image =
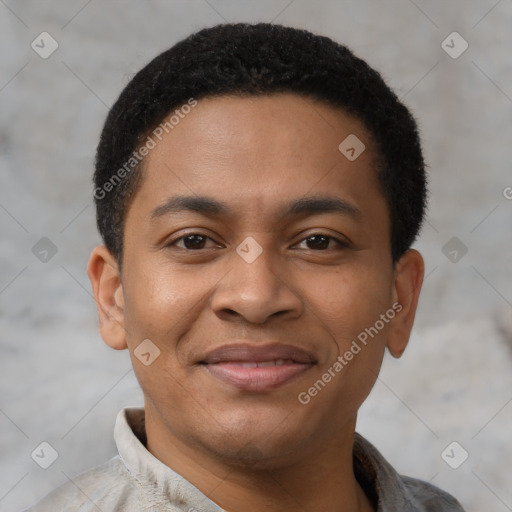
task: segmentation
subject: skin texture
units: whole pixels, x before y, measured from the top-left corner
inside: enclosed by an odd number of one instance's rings
[[[304,510],[321,510],[329,512],[374,510],[353,475],[352,445],[358,409],[375,383],[386,347],[398,358],[408,343],[424,273],[422,256],[411,249],[394,266],[391,259],[389,217],[386,202],[378,187],[374,143],[361,121],[323,103],[291,94],[276,94],[268,96],[204,98],[149,154],[144,162],[143,181],[128,211],[125,226],[122,274],[113,256],[101,245],[92,252],[88,271],[98,306],[101,336],[113,349],[129,349],[136,374],[144,393],[149,452],[193,483],[224,510],[235,512]],[[275,342],[293,345],[313,354],[317,364],[277,388],[258,392],[241,390],[217,379],[198,362],[209,349],[243,341],[255,346]],[[402,308],[306,406],[298,401],[298,394],[307,390],[348,350],[358,334],[373,325],[397,301]],[[232,214],[216,217],[187,211],[151,217],[155,209],[177,194],[211,197],[232,207]],[[358,208],[359,216],[336,212],[287,217],[277,215],[283,204],[308,196],[336,197]],[[337,148],[349,134],[355,134],[366,146],[365,152],[351,162]],[[132,354],[144,339],[151,339],[161,354],[147,367]],[[262,254],[249,264],[235,250],[250,235],[262,247]],[[180,237],[194,233],[209,237],[186,244]],[[309,237],[315,235],[331,237],[314,244]],[[335,238],[347,243],[347,248],[336,243]]]

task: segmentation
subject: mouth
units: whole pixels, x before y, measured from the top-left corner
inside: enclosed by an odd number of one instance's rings
[[[305,373],[317,363],[313,355],[301,349],[292,346],[279,344],[260,346],[245,344],[232,344],[223,346],[210,352],[199,363],[215,378],[225,383],[244,391],[261,392],[277,388]]]

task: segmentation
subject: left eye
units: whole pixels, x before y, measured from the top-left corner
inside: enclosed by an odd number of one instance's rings
[[[313,245],[313,247],[307,247],[310,249],[324,250],[329,248],[330,241],[334,241],[337,245],[345,248],[348,247],[348,244],[334,237],[322,234],[315,234],[307,237],[300,242],[308,244]]]

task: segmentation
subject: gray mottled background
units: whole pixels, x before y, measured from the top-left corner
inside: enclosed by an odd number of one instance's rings
[[[416,326],[408,350],[400,361],[386,356],[380,379],[362,409],[358,430],[375,444],[400,472],[431,481],[456,495],[470,512],[512,510],[512,170],[512,1],[330,0],[274,0],[70,1],[0,0],[0,148],[0,433],[0,511],[19,511],[80,472],[115,454],[111,431],[118,409],[143,402],[127,353],[109,350],[99,338],[95,307],[85,269],[90,250],[100,241],[95,229],[91,179],[95,147],[106,113],[129,78],[151,58],[194,30],[226,21],[271,21],[309,29],[342,41],[379,71],[418,118],[430,171],[431,198],[428,221],[416,246],[426,258],[427,270]],[[60,455],[48,469],[41,469],[30,455],[45,440]],[[32,50],[32,40],[40,54],[51,49],[51,41],[40,33],[47,31],[59,46],[47,59]],[[464,41],[447,36],[455,30],[470,46],[455,59]],[[469,458],[456,469],[450,468],[460,462],[467,451]],[[443,451],[455,440],[455,448]]]

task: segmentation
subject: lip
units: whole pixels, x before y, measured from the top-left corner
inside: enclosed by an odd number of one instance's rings
[[[260,392],[276,388],[296,378],[314,366],[317,362],[312,354],[295,346],[279,344],[255,345],[247,343],[243,344],[230,344],[219,347],[207,353],[205,357],[199,362],[214,377],[241,390],[247,391]]]

